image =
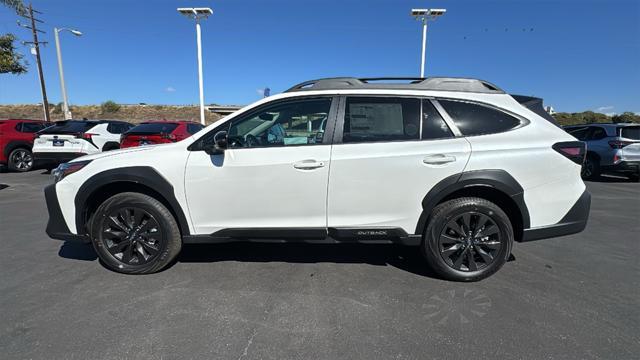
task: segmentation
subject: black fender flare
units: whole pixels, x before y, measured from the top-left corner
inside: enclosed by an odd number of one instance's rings
[[[106,151],[115,150],[120,148],[120,143],[113,141],[109,141],[105,143],[102,148],[101,151]]]
[[[28,141],[22,140],[12,140],[14,141],[9,141],[6,145],[4,149],[4,157],[8,157],[11,152],[12,151],[17,148],[25,148],[29,150],[30,151],[32,151],[33,144]]]
[[[485,186],[499,191],[509,196],[518,207],[522,221],[523,228],[526,229],[530,227],[530,219],[528,210],[524,200],[524,191],[520,184],[506,171],[497,169],[464,172],[452,175],[442,180],[431,189],[422,200],[422,212],[419,218],[415,234],[420,235],[424,232],[428,218],[433,208],[449,195],[457,191],[468,187],[481,186]]]
[[[176,198],[173,187],[161,174],[151,167],[145,166],[134,166],[107,170],[96,174],[91,177],[82,184],[76,194],[74,201],[76,213],[75,214],[77,232],[79,235],[85,233],[84,222],[84,218],[87,207],[86,201],[99,189],[107,185],[118,182],[129,182],[139,184],[148,187],[162,196],[171,209],[169,209],[176,217],[176,219],[182,231],[182,235],[190,235],[188,222],[183,210]]]

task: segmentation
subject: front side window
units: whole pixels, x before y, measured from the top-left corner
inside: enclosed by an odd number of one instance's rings
[[[437,100],[450,116],[461,133],[466,136],[490,134],[504,132],[510,130],[520,125],[520,120],[499,110],[478,104],[460,101],[446,100]]]
[[[331,98],[318,98],[284,102],[263,108],[248,116],[232,122],[228,132],[228,148],[243,148],[322,144],[324,139],[326,126],[331,104]]]
[[[349,97],[346,101],[343,132],[343,143],[386,141],[420,140],[420,100],[409,98],[350,97]]]

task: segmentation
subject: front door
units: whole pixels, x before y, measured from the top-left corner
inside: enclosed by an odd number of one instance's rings
[[[317,97],[283,101],[263,105],[245,115],[241,115],[223,127],[228,133],[228,149],[221,155],[209,155],[202,151],[191,151],[185,170],[185,190],[192,221],[197,234],[244,234],[243,237],[260,238],[266,235],[289,234],[297,230],[299,234],[308,234],[308,229],[326,234],[326,214],[327,186],[330,162],[331,141],[327,125],[334,121],[336,102],[332,97]],[[216,128],[198,141],[206,141],[222,129]]]

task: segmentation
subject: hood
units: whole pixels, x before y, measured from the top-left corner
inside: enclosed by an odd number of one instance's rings
[[[94,160],[104,158],[115,156],[119,156],[125,154],[135,153],[138,152],[151,151],[161,145],[150,145],[152,146],[134,147],[129,148],[114,150],[106,151],[94,154],[87,155],[79,157],[73,160],[74,161]]]

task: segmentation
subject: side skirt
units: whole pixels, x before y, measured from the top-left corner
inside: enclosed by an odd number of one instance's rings
[[[238,242],[292,243],[309,243],[326,244],[349,243],[388,244],[399,244],[413,246],[421,245],[421,235],[410,235],[400,228],[377,227],[377,228],[263,228],[240,228],[224,229],[209,235],[188,235],[182,237],[184,244],[208,244]]]

